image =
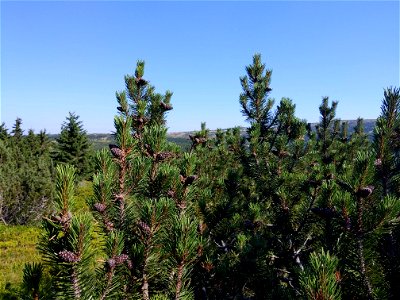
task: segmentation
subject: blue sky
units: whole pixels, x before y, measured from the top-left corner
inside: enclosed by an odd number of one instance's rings
[[[133,74],[137,59],[146,60],[145,77],[162,93],[168,89],[174,92],[172,100],[175,109],[168,114],[168,127],[171,132],[198,129],[202,120],[212,129],[246,125],[245,119],[241,114],[238,98],[241,91],[239,79],[245,72],[244,67],[251,63],[253,54],[259,52],[268,68],[273,69],[271,86],[273,90],[270,96],[278,102],[281,97],[290,97],[296,105],[296,115],[311,122],[319,120],[318,107],[323,96],[339,101],[337,116],[342,119],[375,118],[379,115],[383,89],[389,86],[399,86],[399,1],[317,1],[191,2],[187,1],[169,2],[118,1],[64,2],[51,1],[41,2],[1,1],[1,121],[11,128],[17,116],[22,118],[24,130],[31,128],[37,132],[44,128],[51,133],[57,133],[69,111],[78,113],[88,133],[113,131],[113,117],[116,113],[115,92],[124,89],[124,74]]]

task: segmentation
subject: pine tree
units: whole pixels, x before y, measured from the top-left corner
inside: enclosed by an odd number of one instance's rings
[[[203,147],[193,145],[192,150],[202,163],[199,167],[200,180],[199,185],[210,195],[200,201],[203,233],[206,243],[204,251],[208,254],[207,259],[201,262],[199,270],[199,295],[206,293],[208,297],[222,299],[268,297],[289,297],[295,294],[293,287],[295,279],[292,274],[297,266],[302,264],[299,258],[303,246],[308,240],[304,233],[296,235],[296,227],[291,227],[292,217],[288,212],[298,203],[297,196],[290,202],[290,195],[283,195],[287,191],[296,191],[295,187],[305,179],[301,177],[290,176],[286,169],[290,168],[294,173],[298,168],[304,170],[303,162],[299,163],[308,151],[304,143],[305,123],[294,117],[295,107],[289,99],[283,98],[274,113],[271,112],[272,105],[249,96],[257,93],[249,83],[261,77],[265,67],[256,55],[252,65],[245,68],[249,76],[240,78],[244,91],[240,97],[244,113],[251,124],[246,141],[238,128],[225,132],[217,131],[216,139],[212,140],[207,137],[205,127],[191,137],[192,141],[202,136],[207,141]],[[299,209],[296,221],[300,222],[303,211]],[[264,96],[268,93],[269,89],[264,89]],[[269,78],[263,78],[264,82],[269,82]],[[256,113],[263,110],[269,113]]]
[[[22,121],[18,118],[12,135],[0,141],[0,217],[4,223],[20,224],[33,223],[37,222],[49,209],[53,191],[53,164],[50,155],[50,148],[48,144],[40,145],[40,140],[48,137],[36,135],[31,129],[26,137],[22,135],[23,131],[21,126]]]
[[[400,142],[399,144],[400,136],[400,88],[389,88],[384,91],[384,97],[381,109],[382,111],[380,116],[377,120],[374,135],[374,146],[377,157],[375,163],[377,167],[377,176],[381,181],[380,185],[383,190],[383,194],[387,195],[391,193],[395,193],[399,194],[400,154]]]
[[[57,181],[55,203],[56,212],[49,218],[44,218],[42,226],[44,232],[39,245],[39,249],[44,261],[49,268],[51,279],[52,288],[55,294],[55,299],[90,299],[94,292],[93,282],[90,275],[95,273],[93,267],[95,251],[91,244],[93,237],[93,222],[89,215],[84,213],[76,216],[71,213],[74,202],[75,172],[74,166],[66,165],[59,165],[57,168]]]
[[[376,183],[376,190],[381,192],[383,196],[388,195],[399,197],[400,159],[400,134],[400,89],[391,87],[384,90],[384,97],[381,108],[381,114],[377,120],[374,132],[374,138],[373,145],[376,157],[374,162]],[[400,238],[400,227],[398,226],[388,232],[381,240],[381,254],[384,266],[387,271],[386,278],[390,285],[390,296],[394,299],[400,297],[400,289],[397,283],[400,277],[400,266],[399,262],[400,254],[399,250]]]
[[[63,299],[84,299],[91,297],[102,299],[125,299],[129,297],[146,299],[157,298],[192,299],[191,272],[201,252],[201,239],[197,231],[196,204],[194,199],[199,192],[196,187],[197,175],[193,173],[196,158],[189,154],[181,155],[178,147],[166,141],[165,113],[173,108],[170,103],[171,93],[167,91],[165,95],[157,94],[144,78],[144,62],[139,61],[134,76],[125,76],[126,90],[117,94],[119,116],[115,117],[115,144],[110,145],[110,152],[103,150],[96,155],[97,171],[93,179],[94,197],[88,200],[100,239],[98,246],[99,254],[93,253],[91,217],[79,214],[72,214],[70,207],[73,203],[73,170],[69,167],[58,167],[57,204],[57,213],[43,223],[46,233],[40,247],[53,277],[53,284],[57,292],[57,297]],[[93,261],[94,255],[100,255],[103,259]],[[95,264],[95,271],[89,265]]]
[[[261,61],[261,55],[254,55],[252,64],[246,67],[246,75],[240,79],[243,90],[239,100],[250,126],[246,134],[239,128],[216,130],[215,138],[203,122],[200,130],[190,135],[191,148],[185,153],[176,145],[167,141],[166,114],[172,110],[171,91],[159,95],[144,77],[144,61],[138,61],[134,75],[125,75],[125,90],[116,93],[118,115],[114,118],[116,142],[96,154],[96,171],[93,177],[94,196],[87,200],[90,212],[73,212],[75,168],[68,166],[59,166],[55,207],[56,211],[43,221],[44,234],[40,246],[45,268],[51,275],[49,281],[56,299],[271,299],[384,299],[397,297],[396,280],[400,275],[398,247],[400,203],[398,197],[399,160],[398,89],[387,89],[372,144],[364,132],[362,119],[358,120],[354,133],[348,134],[348,123],[336,118],[337,102],[329,103],[328,97],[324,97],[319,108],[321,118],[315,129],[295,116],[295,105],[289,98],[282,98],[275,109],[269,97],[271,73]],[[40,268],[26,267],[26,278],[32,278],[32,285],[27,285],[32,295],[45,293],[36,283],[41,282],[36,272]],[[38,149],[46,145],[45,136],[29,133],[26,142]],[[7,160],[9,154],[0,140],[0,159]]]
[[[19,118],[17,118],[13,127],[13,131],[12,129],[11,133],[15,141],[19,141],[22,137],[23,133],[23,131],[21,127],[22,123],[22,120]]]
[[[4,140],[8,138],[9,137],[8,128],[7,130],[6,126],[4,122],[0,125],[0,140]]]
[[[71,164],[76,168],[78,177],[82,179],[87,178],[92,170],[90,158],[91,148],[86,132],[83,128],[82,121],[79,120],[79,116],[70,112],[62,126],[60,135],[57,139],[57,149],[54,158],[56,163]]]

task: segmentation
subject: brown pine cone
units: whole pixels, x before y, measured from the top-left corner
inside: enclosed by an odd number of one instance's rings
[[[169,152],[158,152],[156,156],[156,160],[160,162],[161,161],[167,160],[168,159],[172,157],[173,157],[173,153]]]
[[[98,212],[103,213],[105,211],[106,207],[107,206],[103,203],[96,203],[95,202],[94,207]]]
[[[160,106],[164,111],[168,111],[173,109],[173,107],[169,104],[163,103],[165,102],[160,102]]]
[[[79,259],[80,259],[78,255],[70,251],[66,250],[63,250],[58,253],[59,257],[63,259],[65,262],[72,263],[79,261]]]
[[[140,87],[145,86],[148,82],[145,80],[141,78],[135,78],[135,81],[138,87]]]
[[[123,158],[124,154],[122,150],[116,145],[112,144],[109,144],[109,147],[112,154],[115,158],[119,159]]]
[[[374,186],[369,185],[371,186],[361,187],[360,187],[356,193],[357,195],[358,196],[362,198],[366,198],[370,196],[372,193],[374,189]]]

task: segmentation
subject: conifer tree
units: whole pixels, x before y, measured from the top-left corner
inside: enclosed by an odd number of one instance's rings
[[[44,261],[49,268],[52,286],[56,299],[90,299],[94,292],[93,280],[91,276],[96,271],[92,268],[95,251],[90,243],[93,237],[93,224],[90,216],[84,213],[76,216],[71,213],[74,202],[75,170],[73,166],[67,165],[59,165],[57,168],[57,180],[55,202],[55,213],[49,218],[45,218],[42,224],[44,232],[39,245],[39,249]]]
[[[46,135],[36,135],[31,129],[27,136],[22,135],[23,131],[21,125],[23,120],[17,119],[12,136],[6,136],[0,141],[0,219],[5,223],[20,224],[33,223],[38,221],[49,209],[53,191],[53,166],[50,154],[50,148],[48,144],[40,145],[40,140],[48,139]]]
[[[79,116],[70,112],[62,126],[60,135],[57,139],[57,147],[55,155],[54,153],[54,158],[57,163],[72,164],[77,170],[77,174],[79,178],[86,178],[92,170],[91,167],[90,155],[91,147],[87,137],[86,131],[83,128],[82,121],[79,120]]]
[[[96,173],[93,177],[94,196],[87,200],[91,213],[73,212],[73,185],[75,169],[69,166],[59,166],[55,207],[55,213],[43,221],[44,234],[40,244],[45,267],[51,274],[50,283],[56,299],[301,299],[384,299],[397,297],[396,280],[399,276],[398,249],[400,202],[398,198],[398,115],[399,91],[393,88],[386,90],[380,119],[375,130],[373,146],[364,132],[362,119],[358,120],[353,134],[348,134],[348,124],[336,118],[337,102],[329,103],[328,97],[324,97],[319,108],[321,118],[315,129],[295,116],[295,106],[289,98],[282,98],[275,109],[269,97],[271,73],[261,61],[261,55],[255,55],[252,64],[246,67],[246,75],[240,79],[243,91],[239,99],[243,113],[251,125],[245,134],[240,128],[217,130],[215,136],[202,122],[200,130],[190,135],[191,148],[184,152],[166,139],[166,114],[173,109],[170,91],[160,95],[144,76],[144,61],[138,61],[134,75],[125,75],[125,90],[116,93],[118,115],[114,118],[116,142],[96,154]],[[40,281],[32,266],[26,268],[26,278],[32,278],[34,284],[28,286],[31,294],[44,293],[36,283]],[[43,138],[34,140],[32,132],[26,141],[39,148],[47,143]]]
[[[400,89],[391,87],[384,90],[384,97],[381,108],[381,114],[377,120],[374,132],[374,136],[373,145],[376,157],[374,162],[376,181],[376,190],[381,192],[383,196],[390,195],[399,197],[400,159],[399,153],[400,147]],[[400,277],[400,266],[399,262],[400,254],[398,250],[400,242],[400,227],[398,226],[387,233],[381,240],[382,248],[380,252],[382,256],[384,267],[387,270],[386,277],[390,285],[391,291],[390,296],[397,299],[400,295],[400,289],[397,283]]]
[[[8,128],[7,130],[6,126],[4,122],[0,125],[0,140],[4,140],[9,137]]]
[[[208,291],[208,297],[228,299],[238,297],[289,297],[295,295],[293,271],[301,262],[298,257],[307,238],[305,234],[296,234],[296,228],[292,226],[292,216],[286,212],[300,201],[294,199],[290,203],[290,196],[283,193],[304,181],[303,177],[290,176],[285,170],[289,168],[294,172],[299,168],[304,168],[303,161],[299,165],[300,160],[308,151],[302,138],[305,133],[305,123],[293,116],[295,107],[289,99],[283,98],[274,113],[271,112],[272,102],[257,100],[249,95],[257,94],[265,100],[265,96],[270,89],[263,89],[263,98],[260,88],[269,81],[268,72],[258,90],[248,82],[260,80],[265,66],[261,64],[259,55],[254,57],[253,65],[246,67],[248,77],[240,78],[244,91],[240,96],[243,112],[251,124],[248,134],[248,145],[238,129],[229,130],[225,133],[218,131],[216,141],[208,141],[204,147],[191,147],[203,163],[199,165],[200,183],[204,190],[209,191],[210,196],[200,202],[206,245],[205,251],[209,254],[207,260],[202,262],[203,274],[201,278],[203,286],[202,291]],[[300,223],[300,217],[307,208],[304,204],[304,211],[297,208],[296,221]],[[193,137],[203,137],[204,128]]]
[[[117,94],[119,116],[115,116],[115,144],[110,145],[110,153],[104,150],[98,153],[96,159],[97,171],[93,179],[94,197],[88,200],[93,217],[98,225],[97,231],[100,239],[97,247],[99,254],[94,253],[91,240],[92,233],[90,217],[71,214],[70,206],[73,200],[72,187],[73,173],[69,167],[59,167],[57,213],[43,223],[47,233],[40,246],[53,275],[54,285],[60,298],[85,299],[89,297],[97,299],[124,299],[128,298],[153,299],[193,299],[193,287],[191,283],[191,274],[194,265],[201,253],[201,239],[197,231],[196,205],[195,198],[200,192],[196,186],[197,176],[194,172],[196,157],[189,154],[182,155],[178,147],[166,141],[165,113],[173,108],[170,103],[172,93],[167,91],[164,95],[154,93],[154,88],[144,78],[144,62],[138,61],[134,76],[125,76],[126,90]],[[94,255],[100,255],[101,260],[93,261]],[[95,264],[95,269],[91,268],[89,264]]]
[[[22,124],[22,120],[19,118],[17,118],[14,125],[13,126],[13,130],[11,132],[12,135],[15,140],[18,141],[22,138],[23,132],[22,127],[21,129]]]
[[[377,175],[381,182],[379,182],[385,196],[391,193],[397,193],[399,196],[400,164],[400,147],[399,143],[400,137],[400,88],[389,88],[384,91],[384,97],[381,109],[382,111],[380,116],[377,120],[374,135],[374,146],[377,157],[375,163],[377,167]]]

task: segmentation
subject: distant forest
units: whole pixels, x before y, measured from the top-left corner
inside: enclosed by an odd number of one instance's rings
[[[110,143],[114,143],[115,141],[113,134],[101,133],[90,133],[86,135],[96,151],[103,148],[107,148]],[[187,131],[183,132],[175,132],[167,133],[167,141],[175,143],[184,149],[189,149],[191,144],[189,136],[195,134],[195,131]],[[376,119],[364,119],[364,128],[365,132],[371,140],[373,137],[373,132],[375,125]],[[352,134],[357,125],[357,120],[345,120],[345,122],[348,122],[349,130],[349,134]],[[57,140],[60,134],[49,134],[50,140]],[[241,126],[240,130],[243,136],[246,136],[247,128]],[[210,137],[215,137],[216,130],[210,130],[209,133]],[[317,123],[310,123],[314,130]]]

